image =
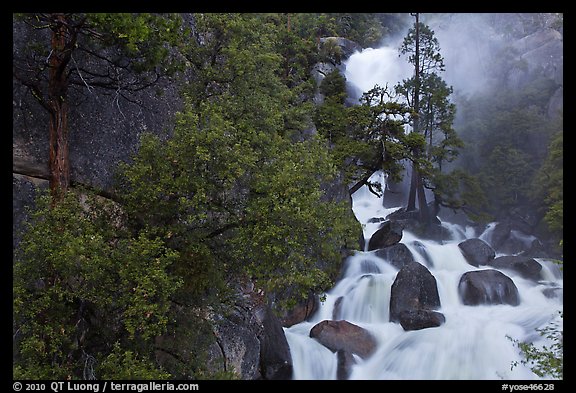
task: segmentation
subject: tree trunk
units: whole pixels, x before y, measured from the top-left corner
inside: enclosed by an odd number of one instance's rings
[[[57,15],[53,29],[52,27],[51,52],[49,63],[48,102],[50,122],[49,127],[49,184],[52,195],[58,199],[68,190],[70,183],[70,175],[68,145],[68,106],[66,100],[68,82],[65,70],[70,58],[71,45],[67,45],[67,31],[64,15]]]
[[[408,203],[406,209],[406,211],[412,211],[416,210],[416,195],[418,179],[418,175],[417,171],[416,166],[413,162],[412,165],[411,176],[410,191],[409,189]]]
[[[51,98],[49,104],[51,106],[49,132],[50,143],[49,156],[49,169],[50,173],[49,182],[50,189],[53,196],[57,197],[64,193],[68,190],[70,182],[69,153],[68,142],[67,115],[68,109],[65,102],[56,98]]]
[[[430,219],[430,216],[427,202],[424,188],[423,183],[421,176],[418,176],[417,179],[418,184],[417,185],[418,203],[419,207],[419,211],[420,221],[423,223],[428,223]]]
[[[415,59],[414,63],[415,73],[415,85],[413,97],[413,110],[415,114],[413,121],[413,128],[412,132],[418,133],[420,132],[419,121],[420,99],[420,71],[419,34],[419,14],[417,13],[412,15],[415,16],[415,33],[416,37],[415,42]],[[420,175],[416,168],[416,166],[413,162],[412,169],[412,174],[408,202],[406,210],[411,211],[416,210],[416,196],[418,192],[418,184],[421,183]],[[418,151],[413,151],[414,154],[417,158],[420,152]]]

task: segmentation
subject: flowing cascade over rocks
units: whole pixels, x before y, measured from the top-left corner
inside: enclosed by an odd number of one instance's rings
[[[437,380],[460,379],[540,379],[528,366],[521,364],[522,356],[516,342],[533,342],[537,347],[551,344],[536,331],[558,318],[563,308],[563,278],[561,270],[551,260],[496,253],[489,239],[496,225],[491,224],[479,234],[475,228],[444,222],[440,223],[450,235],[441,241],[419,238],[406,229],[400,229],[388,216],[400,208],[386,208],[387,204],[364,186],[353,194],[353,210],[363,229],[364,251],[358,251],[347,259],[340,279],[307,320],[284,328],[293,361],[293,379],[432,379]],[[386,187],[386,177],[378,171],[370,178]],[[369,248],[371,238],[378,233],[380,249]]]

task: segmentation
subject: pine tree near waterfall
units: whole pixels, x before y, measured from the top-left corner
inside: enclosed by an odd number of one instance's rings
[[[438,74],[446,69],[438,41],[430,27],[419,21],[419,14],[415,13],[414,27],[410,29],[400,48],[400,53],[408,56],[408,60],[414,67],[414,76],[404,80],[395,87],[397,93],[404,98],[412,113],[411,120],[412,130],[410,134],[424,139],[424,146],[415,145],[410,158],[412,166],[410,188],[406,210],[411,211],[419,210],[420,222],[429,223],[437,214],[440,206],[459,208],[472,204],[483,203],[475,198],[477,188],[475,181],[463,171],[455,170],[448,174],[443,173],[443,165],[452,161],[458,156],[458,149],[464,146],[452,126],[454,119],[456,107],[449,99],[452,89]],[[425,189],[431,190],[434,196],[434,211],[430,211]]]

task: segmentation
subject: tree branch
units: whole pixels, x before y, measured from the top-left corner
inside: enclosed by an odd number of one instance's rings
[[[211,239],[229,230],[239,227],[241,223],[240,222],[237,222],[233,223],[227,224],[222,227],[215,230],[207,235],[206,236],[207,239]]]
[[[76,70],[79,76],[84,84],[87,88],[90,93],[92,93],[92,89],[94,89],[89,85],[88,84],[82,76],[78,67],[76,60],[75,60],[73,56],[72,59],[76,68]]]
[[[33,83],[22,78],[16,73],[13,73],[14,78],[20,82],[20,83],[28,88],[32,95],[41,105],[45,109],[51,113],[52,109],[48,104],[46,100],[42,95],[40,89],[37,84]]]

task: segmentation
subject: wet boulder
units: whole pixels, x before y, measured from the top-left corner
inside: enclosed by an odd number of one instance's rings
[[[511,226],[509,221],[502,221],[504,222],[499,222],[495,224],[494,228],[490,236],[488,243],[496,250],[500,249],[508,239],[511,233]]]
[[[391,288],[390,307],[390,322],[401,322],[403,318],[401,316],[403,312],[408,311],[433,310],[439,308],[441,305],[437,287],[436,279],[425,266],[417,262],[411,262],[402,267],[396,276]],[[416,314],[406,314],[405,322],[412,318],[418,318]]]
[[[362,51],[362,46],[355,42],[343,37],[336,37],[324,37],[320,38],[320,42],[322,46],[327,45],[331,45],[334,47],[336,46],[340,48],[339,52],[341,53],[342,59],[346,59],[356,52]]]
[[[477,267],[481,265],[487,265],[491,260],[495,258],[495,252],[493,248],[488,244],[484,241],[478,238],[473,238],[465,240],[458,244],[458,246],[467,262],[471,265]]]
[[[260,342],[260,367],[263,378],[269,380],[288,379],[292,379],[292,359],[288,342],[286,338],[280,321],[269,306],[264,313],[262,323],[263,328],[259,338]]]
[[[445,322],[445,316],[440,312],[429,310],[419,309],[417,310],[406,310],[400,313],[399,318],[399,322],[405,331],[415,330],[419,330],[432,327],[437,327],[441,325]]]
[[[485,270],[471,271],[467,272],[462,275],[458,285],[458,290],[462,301],[465,305],[498,304],[508,304],[516,307],[520,302],[519,293],[517,287],[511,279],[503,273],[497,270],[489,269]]]
[[[341,319],[340,314],[341,316],[342,308],[342,303],[344,300],[344,296],[341,296],[337,298],[334,304],[332,315],[332,319],[334,320],[338,320]]]
[[[434,266],[434,264],[432,258],[428,252],[428,251],[425,245],[421,242],[417,240],[416,240],[412,242],[412,245],[416,251],[423,259],[426,266],[430,268]]]
[[[541,278],[542,265],[535,260],[535,259],[523,256],[501,256],[490,261],[489,266],[499,269],[506,269],[514,271],[524,278],[537,281]]]
[[[560,300],[561,303],[563,299],[563,288],[558,286],[552,285],[554,286],[549,286],[543,289],[542,292],[547,298],[556,298]]]
[[[380,268],[376,262],[371,259],[367,259],[360,262],[360,272],[364,274],[377,274],[382,273]]]
[[[337,380],[347,380],[351,374],[351,370],[352,366],[356,364],[356,360],[354,358],[353,354],[347,351],[343,350],[337,350]]]
[[[320,302],[318,295],[310,294],[307,299],[299,302],[292,308],[286,311],[281,315],[280,320],[282,327],[288,327],[297,324],[309,319],[317,310],[319,308]]]
[[[397,268],[400,269],[407,264],[414,261],[413,256],[411,252],[405,244],[401,243],[398,243],[391,246],[381,249],[376,250],[375,255],[383,259],[391,264]]]
[[[310,331],[310,337],[314,338],[323,345],[334,352],[342,350],[354,354],[356,354],[363,358],[367,358],[375,351],[377,344],[376,340],[371,333],[361,327],[344,320],[332,321],[334,320],[324,320],[313,327]]]
[[[376,250],[385,248],[399,243],[402,238],[404,226],[400,223],[396,221],[387,221],[372,235],[368,243],[368,251]]]

